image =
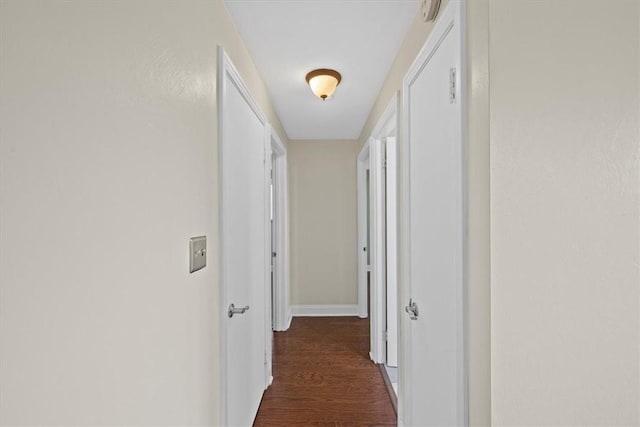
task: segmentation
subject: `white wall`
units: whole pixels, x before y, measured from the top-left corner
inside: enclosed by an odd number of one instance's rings
[[[492,407],[494,425],[640,425],[639,318],[640,277],[639,142],[639,1],[633,0],[599,1],[595,0],[533,1],[491,0],[490,11],[491,134],[492,338]]]
[[[0,8],[0,425],[165,425],[214,424],[219,423],[217,294],[217,205],[216,44],[224,46],[281,137],[286,137],[267,98],[266,91],[221,1],[34,2],[2,0]],[[208,267],[192,275],[188,273],[188,237],[203,234],[208,236]]]
[[[356,161],[359,150],[358,141],[333,141],[291,141],[288,148],[289,176],[291,291],[291,305],[328,305],[357,304],[357,244]]]

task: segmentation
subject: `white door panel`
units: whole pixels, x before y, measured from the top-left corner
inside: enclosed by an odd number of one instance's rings
[[[386,309],[387,351],[386,365],[394,367],[398,367],[398,312],[397,265],[397,198],[396,194],[397,176],[396,147],[396,137],[388,137],[385,142],[386,158],[386,184],[385,188],[386,214],[386,275],[387,273],[386,284],[387,289],[386,293],[387,303]]]
[[[377,139],[370,139],[369,146],[370,186],[369,190],[370,198],[370,306],[371,313],[370,332],[370,349],[371,359],[376,363],[386,363],[386,349],[384,337],[386,326],[386,271],[385,194],[384,190],[385,180],[384,158],[385,156],[383,142]]]
[[[406,125],[408,149],[409,185],[408,288],[409,294],[418,307],[418,318],[405,323],[407,337],[406,344],[409,382],[406,421],[409,426],[458,426],[466,424],[464,373],[463,310],[463,263],[464,247],[463,162],[461,122],[462,114],[459,84],[461,49],[460,19],[457,2],[452,2],[440,18],[426,46],[405,82]],[[452,98],[452,83],[456,90]]]
[[[265,291],[269,285],[265,278],[266,261],[265,250],[265,239],[267,235],[265,203],[265,123],[248,102],[240,84],[231,78],[226,69],[222,74],[221,123],[222,138],[220,142],[222,244],[221,248],[223,297],[221,301],[223,334],[222,349],[224,353],[223,374],[226,378],[222,391],[226,400],[226,424],[230,426],[248,426],[252,424],[264,391],[265,361]],[[238,307],[250,306],[247,312],[229,317],[226,312],[231,303]]]

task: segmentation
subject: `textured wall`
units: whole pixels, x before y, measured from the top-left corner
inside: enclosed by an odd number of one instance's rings
[[[0,425],[198,425],[219,423],[218,391],[217,144],[216,111],[216,45],[224,46],[281,137],[285,137],[266,96],[266,91],[221,1],[104,1],[42,2],[2,0],[0,10]],[[188,237],[203,234],[208,235],[208,267],[192,275],[188,273]]]
[[[359,148],[357,141],[291,141],[288,152],[289,176],[291,255],[291,305],[344,304],[357,304],[357,242],[356,161]]]
[[[536,1],[491,0],[490,15],[491,128],[492,348],[493,421],[495,425],[640,425],[639,319],[640,276],[639,143],[639,2],[635,0],[604,2],[594,0]]]

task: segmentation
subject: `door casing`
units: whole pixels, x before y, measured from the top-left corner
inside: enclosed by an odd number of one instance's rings
[[[287,151],[281,139],[270,125],[270,139],[268,156],[269,162],[273,157],[273,163],[271,167],[273,171],[274,203],[274,239],[272,246],[276,253],[274,265],[275,284],[274,289],[274,305],[273,309],[275,322],[274,327],[275,331],[287,331],[291,322],[291,310],[289,302],[289,287],[288,274],[289,256],[288,237],[289,233],[288,216],[288,186]]]

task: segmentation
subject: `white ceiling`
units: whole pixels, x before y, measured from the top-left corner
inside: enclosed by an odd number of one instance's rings
[[[268,90],[277,113],[290,139],[354,139],[358,138],[401,44],[418,10],[418,0],[224,0]],[[323,102],[312,93],[305,80],[306,73],[317,68],[334,68],[342,74],[342,81],[331,99]]]

